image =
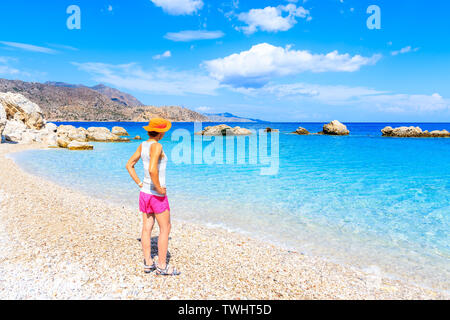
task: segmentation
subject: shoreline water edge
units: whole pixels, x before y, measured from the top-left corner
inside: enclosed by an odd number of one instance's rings
[[[0,253],[0,299],[449,299],[448,293],[388,278],[377,273],[364,272],[353,267],[329,262],[324,259],[288,250],[232,232],[177,220],[175,215],[170,243],[170,261],[181,269],[182,276],[169,278],[146,275],[142,272],[142,260],[139,241],[141,217],[138,212],[88,196],[78,191],[66,188],[22,170],[7,154],[34,149],[46,149],[44,145],[0,144],[0,240],[2,249]],[[152,256],[156,254],[157,230],[152,238]]]

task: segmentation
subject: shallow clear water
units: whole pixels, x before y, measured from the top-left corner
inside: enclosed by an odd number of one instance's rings
[[[174,163],[173,149],[178,142],[171,142],[171,132],[163,140],[164,149],[169,158],[167,181],[172,213],[175,218],[228,228],[299,251],[322,256],[364,268],[376,266],[386,273],[397,277],[408,278],[423,284],[448,290],[450,275],[449,217],[450,211],[450,139],[412,139],[382,138],[380,130],[388,124],[353,123],[347,125],[352,135],[345,137],[287,135],[300,125],[312,132],[320,131],[322,123],[271,123],[270,127],[280,129],[279,142],[279,169],[277,175],[261,175],[261,169],[269,164],[248,164],[248,150],[245,156],[246,164],[185,164]],[[139,145],[139,140],[128,143],[112,144],[95,143],[95,150],[88,152],[71,152],[67,150],[29,151],[13,155],[16,161],[29,172],[49,178],[61,184],[81,190],[95,196],[137,209],[138,189],[129,177],[125,167],[126,162]],[[132,135],[146,136],[141,124],[120,123]],[[425,130],[450,129],[450,124],[415,124]],[[195,130],[192,123],[174,123],[172,132],[177,129]],[[110,128],[118,123],[75,123],[76,126],[106,126]],[[234,124],[247,128],[264,129],[268,124]],[[142,164],[137,165],[138,174],[143,177]],[[191,137],[191,143],[194,150],[194,139],[199,142],[202,137]],[[203,142],[204,149],[211,142]],[[394,127],[407,124],[389,124]],[[240,153],[237,158],[244,159]]]

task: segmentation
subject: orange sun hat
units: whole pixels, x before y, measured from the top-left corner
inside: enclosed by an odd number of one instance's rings
[[[169,131],[171,129],[172,125],[172,123],[168,120],[160,118],[155,118],[151,119],[148,125],[149,126],[142,127],[148,132],[160,132],[160,133]]]

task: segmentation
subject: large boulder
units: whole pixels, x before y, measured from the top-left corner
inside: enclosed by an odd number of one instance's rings
[[[295,132],[294,130],[293,134],[302,135],[308,135],[309,133],[309,131],[302,127],[299,127]]]
[[[71,131],[75,131],[77,129],[72,125],[60,125],[57,129],[58,136],[59,135],[66,135],[68,136]]]
[[[419,137],[423,135],[423,132],[421,128],[412,126],[408,127],[404,126],[396,128],[395,129],[389,126],[382,129],[382,134],[383,136],[396,137]]]
[[[114,134],[118,136],[129,136],[128,132],[122,127],[114,126],[116,127],[113,127],[111,131],[113,135]]]
[[[44,128],[42,129],[45,130],[49,133],[56,133],[58,128],[56,124],[52,123],[46,123]]]
[[[231,130],[232,132],[231,136],[232,135],[238,136],[242,136],[251,135],[252,133],[252,131],[245,128],[237,127],[236,127]]]
[[[121,140],[121,138],[115,134],[111,133],[109,129],[105,127],[89,127],[87,131],[87,137],[89,141],[100,142],[117,142]]]
[[[432,137],[450,137],[450,132],[444,129],[445,130],[435,130],[430,132],[429,135]]]
[[[58,142],[58,137],[56,133],[49,133],[42,138],[42,143],[46,144],[49,148],[57,148],[59,147]]]
[[[71,141],[66,137],[58,136],[60,137],[58,137],[56,142],[57,142],[58,147],[63,148],[67,148]]]
[[[41,140],[38,132],[35,132],[31,130],[26,130],[24,133],[23,131],[20,142],[22,144],[30,144],[34,142],[41,142]]]
[[[321,134],[330,135],[340,135],[338,136],[349,135],[349,133],[350,133],[346,126],[337,120],[335,120],[323,126],[323,131],[319,133]]]
[[[446,130],[437,130],[429,132],[427,131],[422,131],[421,127],[416,127],[412,126],[408,127],[404,126],[395,128],[388,126],[381,130],[383,136],[388,137],[410,137],[408,138],[415,137],[450,137],[450,133]]]
[[[232,129],[230,126],[222,124],[223,125],[211,126],[205,127],[203,131],[202,132],[198,132],[196,133],[197,135],[216,136],[221,136],[226,135],[226,133]]]
[[[240,136],[251,135],[252,131],[244,128],[238,127],[233,128],[227,125],[221,124],[223,125],[205,127],[203,131],[195,133],[196,135],[211,136]]]
[[[22,121],[29,129],[35,129],[39,130],[45,125],[45,121],[43,116],[42,111],[38,105],[32,102],[20,94],[8,92],[6,93],[0,93],[0,103],[3,107],[6,113],[7,119],[10,120]]]
[[[62,125],[58,127],[57,131],[58,137],[63,138],[66,140],[71,141],[87,142],[88,140],[88,132],[85,128],[81,127],[77,128],[71,125]]]
[[[93,150],[93,145],[91,145],[85,142],[73,141],[72,141],[68,144],[67,148],[70,150]]]
[[[27,132],[27,127],[22,121],[14,120],[11,120],[7,121],[3,131],[3,137],[4,135],[6,141],[14,142],[18,143],[21,142],[23,133]]]
[[[68,132],[68,138],[72,141],[87,142],[88,140],[88,132],[85,128],[81,127],[76,129]]]

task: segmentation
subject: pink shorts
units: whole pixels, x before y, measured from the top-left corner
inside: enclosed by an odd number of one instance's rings
[[[141,212],[144,213],[151,214],[155,213],[157,214],[162,213],[166,211],[170,211],[170,208],[167,196],[163,197],[160,197],[142,192],[140,193],[139,202],[139,207]]]

